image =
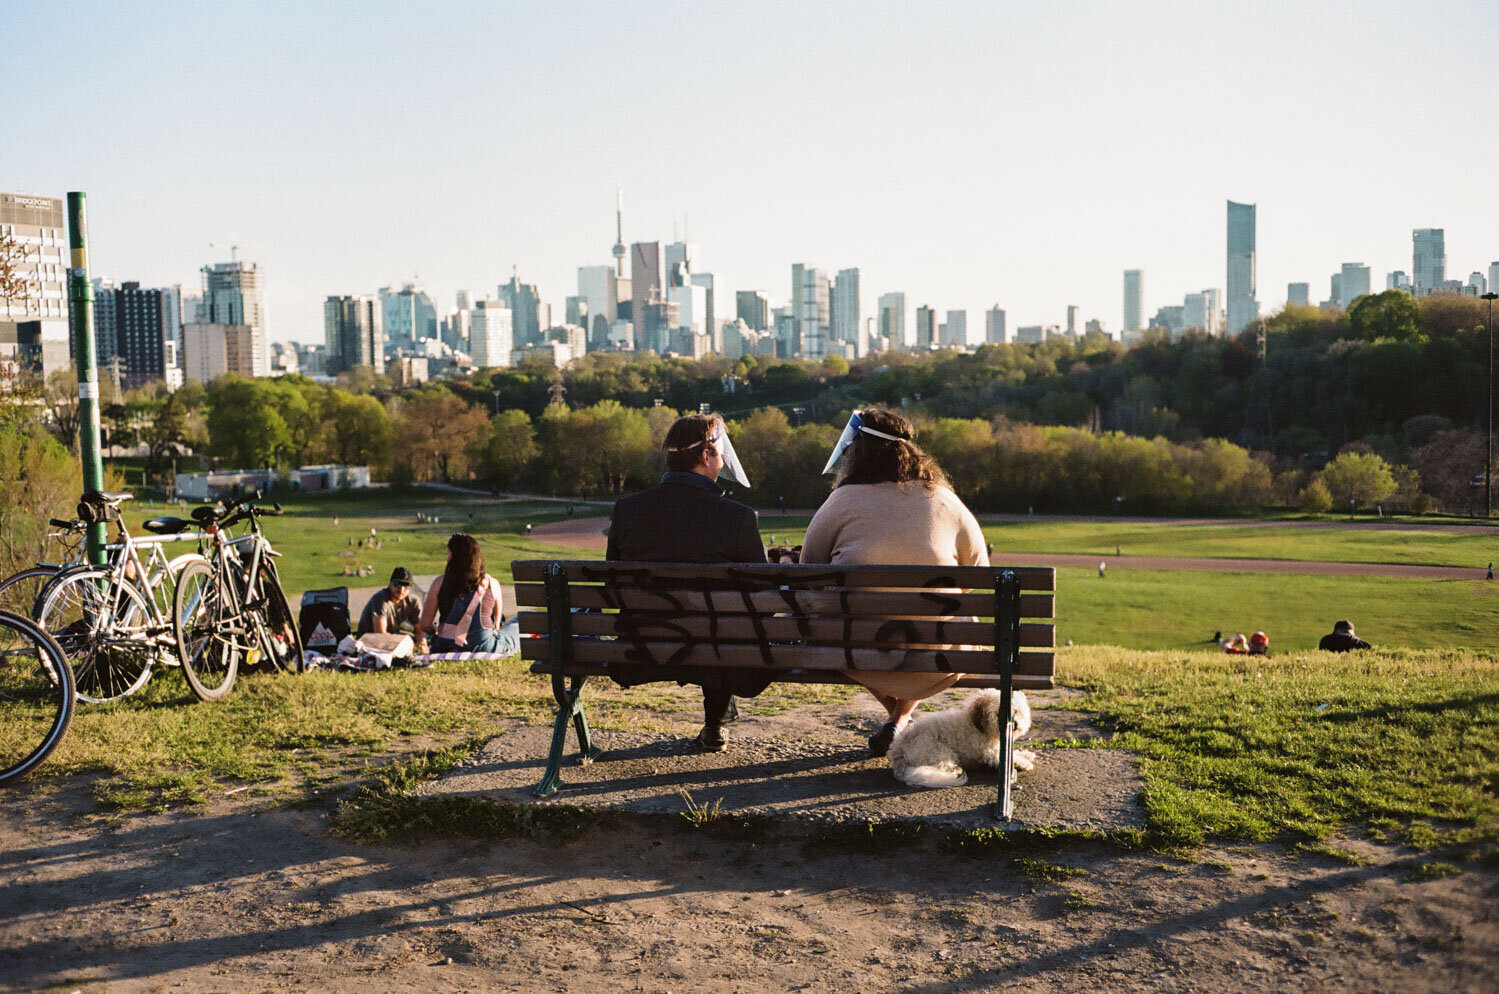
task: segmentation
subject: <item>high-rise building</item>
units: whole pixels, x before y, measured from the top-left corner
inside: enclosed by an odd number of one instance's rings
[[[1305,282],[1292,282],[1287,285],[1287,304],[1309,305],[1309,284]]]
[[[610,266],[590,266],[578,268],[578,294],[587,300],[589,340],[591,349],[607,347],[610,326],[618,319],[618,275],[615,268]]]
[[[1413,230],[1413,284],[1416,295],[1424,295],[1443,288],[1446,279],[1445,274],[1446,259],[1444,229],[1439,228]]]
[[[0,232],[14,237],[24,251],[17,274],[25,290],[14,298],[0,294],[0,360],[10,360],[32,372],[44,376],[70,367],[72,355],[68,321],[67,274],[69,259],[64,202],[59,198],[0,192]]]
[[[101,371],[110,368],[112,360],[118,355],[116,302],[115,293],[117,288],[114,281],[96,277],[91,280],[93,295],[93,308],[96,360],[97,365]]]
[[[470,317],[470,353],[477,369],[511,366],[512,354],[516,349],[512,311],[503,300],[488,299],[475,302]]]
[[[829,351],[850,358],[862,357],[868,349],[863,339],[860,306],[860,273],[858,268],[849,268],[839,271],[832,285],[830,301],[830,322],[832,346]]]
[[[902,292],[889,292],[878,297],[878,336],[888,341],[890,348],[905,348],[908,344],[906,333],[906,295]]]
[[[420,339],[438,339],[437,316],[436,309],[431,299],[419,284],[407,283],[398,291],[391,288],[382,288],[379,292],[382,307],[385,340],[395,349],[413,349]]]
[[[1237,334],[1259,317],[1259,306],[1256,297],[1256,205],[1227,201],[1227,330],[1229,334]]]
[[[378,373],[384,371],[384,336],[383,329],[384,309],[378,296],[334,296],[326,297],[324,309],[326,355],[323,363],[325,375],[335,375],[361,365],[371,367]]]
[[[1370,268],[1360,263],[1342,263],[1340,274],[1338,304],[1346,310],[1357,298],[1370,292]]]
[[[660,242],[638,242],[631,245],[631,317],[635,330],[636,349],[666,352],[666,327],[652,327],[647,310],[649,306],[658,307],[664,301],[663,262]]]
[[[1006,312],[996,304],[985,313],[985,342],[991,344],[1004,344],[1009,341],[1006,324]]]
[[[759,332],[769,329],[770,311],[768,299],[764,292],[756,290],[742,290],[736,292],[736,319],[743,321],[749,330]]]
[[[1386,290],[1395,289],[1403,290],[1408,293],[1412,292],[1412,286],[1409,278],[1404,271],[1396,270],[1387,274],[1386,279]]]
[[[168,341],[175,359],[177,329],[168,326],[173,310],[169,291],[141,288],[139,282],[125,282],[114,292],[116,332],[116,354],[121,362],[121,385],[128,390],[148,383],[166,380]]]
[[[1341,302],[1343,298],[1342,287],[1342,275],[1340,271],[1331,275],[1330,280],[1329,298],[1321,304],[1324,308],[1329,307],[1341,306]]]
[[[1476,296],[1481,296],[1488,291],[1488,281],[1482,272],[1473,270],[1464,286],[1464,290],[1471,295]]]
[[[1123,327],[1124,337],[1128,338],[1142,330],[1143,324],[1143,271],[1138,269],[1124,270],[1123,307]]]
[[[535,285],[520,283],[517,274],[513,274],[511,281],[498,287],[498,297],[511,312],[513,334],[516,346],[522,347],[542,342],[542,329],[550,325],[550,321],[544,316],[538,289]]]
[[[801,264],[792,264],[792,312],[797,323],[800,342],[800,354],[810,358],[822,358],[827,354],[830,314],[829,280],[824,270]]]
[[[1182,319],[1184,328],[1193,328],[1202,330],[1210,333],[1212,318],[1213,303],[1208,290],[1200,293],[1193,293],[1185,295],[1182,309]]]
[[[232,374],[248,378],[269,375],[269,350],[252,325],[200,322],[183,326],[185,351],[183,365],[185,377],[205,384],[221,375]]]
[[[703,290],[703,333],[710,337],[710,351],[718,351],[720,340],[717,328],[716,301],[716,279],[713,273],[701,273],[693,272],[689,278],[692,286]]]
[[[254,372],[242,375],[269,376],[269,361],[263,300],[263,286],[262,275],[256,264],[236,260],[202,267],[203,295],[198,314],[198,323],[246,327],[250,329],[248,347]],[[226,334],[228,354],[237,358],[244,343],[239,336]]]
[[[929,351],[934,347],[937,341],[937,324],[936,311],[928,305],[922,305],[917,308],[915,314],[915,351]]]
[[[1066,334],[1070,337],[1077,337],[1077,325],[1078,305],[1068,304],[1066,310]]]
[[[946,314],[946,319],[941,343],[943,347],[967,348],[967,341],[966,310],[949,310]]]

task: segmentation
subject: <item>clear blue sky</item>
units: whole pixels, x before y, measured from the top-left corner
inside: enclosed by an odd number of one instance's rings
[[[579,266],[610,261],[615,186],[624,188],[626,240],[670,240],[683,218],[726,299],[743,287],[788,297],[790,263],[862,268],[866,314],[879,292],[906,290],[909,304],[969,309],[970,334],[983,329],[979,310],[999,301],[1014,324],[1062,323],[1067,303],[1120,328],[1122,269],[1144,269],[1147,314],[1193,290],[1224,286],[1224,199],[1259,203],[1259,297],[1267,312],[1282,303],[1288,280],[1308,281],[1317,300],[1342,261],[1371,264],[1377,289],[1389,269],[1410,269],[1412,227],[1445,227],[1450,279],[1499,259],[1499,19],[1492,0],[1332,2],[778,3],[272,3],[0,2],[7,126],[0,147],[0,189],[57,196],[79,188],[89,194],[94,275],[195,286],[200,265],[228,257],[209,243],[234,244],[265,269],[270,337],[321,341],[321,300],[419,277],[446,310],[459,287],[491,293],[515,265],[559,312]]]

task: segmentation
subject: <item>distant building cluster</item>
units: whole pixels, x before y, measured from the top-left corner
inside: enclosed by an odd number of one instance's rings
[[[522,282],[516,270],[489,295],[459,290],[453,307],[443,312],[417,281],[368,293],[328,295],[323,304],[324,341],[310,344],[269,342],[264,304],[264,273],[257,264],[236,258],[203,266],[198,288],[152,287],[103,279],[92,280],[98,367],[122,388],[210,380],[227,372],[253,378],[295,373],[326,379],[364,367],[402,387],[475,369],[544,362],[562,369],[586,352],[649,352],[695,358],[705,355],[852,359],[887,350],[925,351],[1108,334],[1105,323],[1067,304],[1063,322],[1012,326],[998,303],[970,330],[968,311],[919,304],[912,311],[902,290],[879,293],[873,315],[861,312],[864,287],[857,266],[832,271],[807,263],[792,263],[783,304],[761,289],[726,291],[703,265],[698,246],[687,240],[625,242],[622,204],[617,199],[612,263],[578,267],[576,291],[555,314],[536,285]],[[68,324],[66,219],[60,198],[0,193],[0,232],[18,244],[23,294],[0,298],[0,363],[46,373],[70,367],[73,353]],[[1130,343],[1151,328],[1175,335],[1194,330],[1212,335],[1237,334],[1259,320],[1256,205],[1227,201],[1225,290],[1208,287],[1157,308],[1147,321],[1143,269],[1124,269],[1122,340]],[[1448,278],[1443,228],[1415,229],[1411,270],[1387,273],[1384,287],[1420,295],[1443,292],[1480,295],[1499,284],[1499,261],[1461,281]],[[1370,266],[1348,261],[1331,275],[1325,308],[1347,308],[1373,290]],[[1310,306],[1310,284],[1288,283],[1287,302]]]

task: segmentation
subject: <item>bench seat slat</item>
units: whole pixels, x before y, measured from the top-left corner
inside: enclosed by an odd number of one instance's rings
[[[838,671],[788,671],[777,676],[777,683],[823,684],[832,685],[855,685],[855,681]],[[996,674],[967,674],[953,686],[960,688],[1001,688],[1002,678]],[[1055,686],[1054,676],[1016,675],[1012,686],[1024,690],[1050,689]],[[564,668],[564,676],[608,677],[608,664],[587,664],[575,663]],[[538,660],[531,665],[532,674],[545,675],[550,673],[549,664]],[[674,681],[674,677],[664,673],[661,681]]]
[[[568,584],[570,606],[580,608],[626,608],[638,611],[655,611],[705,615],[710,613],[729,614],[818,614],[827,610],[862,617],[992,617],[996,601],[993,593],[942,593],[914,590],[828,590],[808,591],[768,590],[745,593],[730,590],[712,591],[685,589],[657,590],[609,590],[600,585]],[[1052,618],[1055,596],[1046,593],[1021,594],[1021,618]],[[545,607],[547,601],[542,583],[515,583],[516,604],[523,607]]]
[[[844,618],[820,616],[802,619],[784,616],[755,618],[745,615],[730,615],[711,618],[704,615],[675,614],[657,617],[640,612],[623,615],[615,613],[574,613],[569,620],[574,636],[617,636],[637,633],[649,639],[671,641],[684,639],[759,642],[762,638],[782,642],[799,641],[810,644],[871,646],[882,643],[991,645],[995,634],[993,622],[955,621],[917,619],[894,622],[881,618]],[[1054,626],[1048,623],[1023,623],[1020,627],[1020,644],[1025,647],[1054,647]],[[521,611],[518,616],[522,634],[547,635],[549,631],[546,613],[539,611]]]
[[[1055,591],[1055,569],[1051,567],[1009,567],[1002,565],[981,567],[906,566],[898,565],[733,564],[623,563],[594,560],[563,561],[571,582],[600,582],[609,577],[619,577],[619,582],[636,583],[643,577],[649,586],[660,586],[662,580],[677,579],[690,580],[705,576],[719,576],[776,587],[782,586],[915,587],[945,586],[992,591],[997,570],[1013,569],[1024,591]],[[541,582],[549,560],[524,560],[511,563],[514,582]]]
[[[920,672],[998,672],[993,650],[969,650],[911,649],[904,650],[854,649],[800,645],[759,645],[730,643],[713,646],[704,643],[615,641],[571,639],[572,658],[578,662],[657,663],[664,665],[708,665],[717,667],[839,670],[902,670]],[[1020,651],[1016,672],[1033,675],[1048,675],[1054,672],[1054,656],[1051,651]],[[546,638],[521,639],[521,656],[527,660],[550,659],[550,640]]]

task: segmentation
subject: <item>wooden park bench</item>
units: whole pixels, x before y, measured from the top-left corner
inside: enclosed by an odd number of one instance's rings
[[[839,670],[897,670],[965,673],[959,687],[996,687],[1003,693],[1002,714],[1009,716],[1012,690],[1054,686],[1054,568],[704,564],[529,560],[512,562],[523,658],[533,661],[532,672],[550,674],[558,708],[549,759],[537,796],[551,796],[561,784],[560,769],[569,721],[573,724],[583,764],[597,757],[583,709],[582,691],[588,677],[609,675],[611,666],[659,665],[661,681],[675,680],[674,667],[746,667],[774,671],[776,682],[851,683]],[[999,816],[1011,818],[1012,725],[1008,725],[999,770]]]

